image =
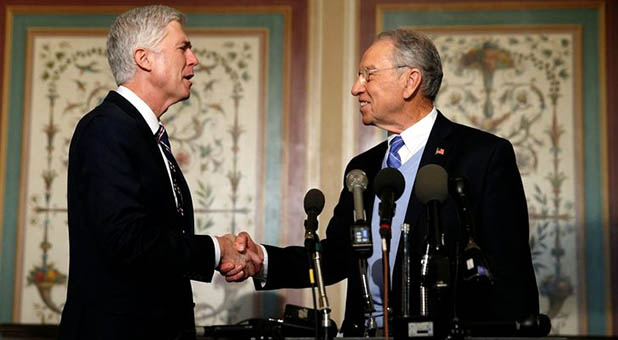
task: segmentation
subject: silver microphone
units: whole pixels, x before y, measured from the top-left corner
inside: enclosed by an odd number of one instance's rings
[[[371,230],[370,224],[366,220],[365,211],[363,205],[363,193],[367,188],[369,182],[366,173],[359,169],[354,169],[347,174],[345,180],[346,186],[353,195],[354,205],[354,222],[350,227],[350,233],[351,245],[358,258],[359,271],[361,283],[364,315],[365,313],[364,337],[375,336],[377,328],[374,315],[375,309],[369,286],[367,272],[367,260],[372,254],[373,250]]]
[[[354,169],[347,174],[345,179],[346,185],[349,191],[353,193],[354,205],[355,218],[355,222],[361,221],[365,221],[365,211],[363,205],[363,193],[367,188],[368,184],[368,180],[367,176],[364,171],[358,169]]]

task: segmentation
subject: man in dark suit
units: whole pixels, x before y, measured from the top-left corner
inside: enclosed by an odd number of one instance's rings
[[[60,339],[195,339],[194,308],[190,280],[210,281],[216,268],[230,274],[228,280],[237,280],[255,273],[262,265],[258,254],[235,251],[232,235],[217,237],[194,234],[193,208],[188,186],[172,154],[168,136],[158,118],[172,105],[189,97],[194,68],[198,61],[182,28],[185,19],[183,14],[168,6],[148,6],[131,10],[119,16],[111,26],[107,43],[109,63],[119,88],[109,93],[102,103],[80,120],[71,141],[68,171],[68,205],[70,248],[70,261],[68,291],[60,326]]]
[[[490,287],[460,284],[456,306],[459,318],[465,321],[514,321],[539,312],[538,292],[528,242],[529,227],[526,201],[512,146],[508,141],[485,132],[451,122],[438,111],[433,104],[442,80],[442,68],[439,54],[431,41],[420,33],[404,30],[383,32],[364,54],[360,63],[359,74],[351,93],[358,97],[363,124],[376,126],[390,133],[388,140],[352,159],[346,169],[346,174],[354,169],[361,169],[368,175],[369,185],[363,196],[368,221],[372,224],[374,249],[369,262],[369,285],[377,311],[378,323],[382,325],[382,280],[378,210],[379,199],[374,192],[373,183],[378,171],[387,166],[398,168],[405,178],[406,184],[403,194],[397,203],[393,224],[390,263],[393,276],[393,294],[391,306],[397,307],[399,266],[398,238],[402,222],[409,223],[412,229],[412,313],[418,315],[419,309],[418,278],[427,228],[426,208],[413,195],[413,186],[418,168],[431,163],[441,165],[451,177],[461,176],[468,180],[468,196],[477,228],[475,238],[487,258],[494,282]],[[350,226],[353,222],[353,195],[344,187],[322,243],[322,268],[327,285],[347,278],[347,297],[345,319],[342,328],[345,335],[362,334],[364,319],[357,260],[350,245]],[[307,257],[304,248],[291,246],[284,248],[265,246],[267,254],[265,264],[266,280],[256,280],[257,289],[298,288],[309,286]],[[456,203],[449,197],[439,211],[450,259],[454,259],[455,245],[460,235]],[[246,234],[241,234],[242,240],[252,249],[259,249]],[[439,317],[449,319],[451,311],[443,312]],[[451,264],[452,278],[455,265]]]

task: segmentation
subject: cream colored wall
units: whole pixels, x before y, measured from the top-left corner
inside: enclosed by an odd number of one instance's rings
[[[309,79],[307,108],[308,120],[307,130],[308,160],[308,188],[317,187],[326,195],[326,205],[320,217],[320,237],[325,238],[325,230],[342,187],[343,174],[346,164],[353,155],[356,146],[354,128],[358,122],[358,110],[355,98],[350,95],[350,90],[356,74],[358,55],[357,50],[358,4],[357,0],[312,0],[309,4],[310,8]],[[343,319],[345,307],[346,281],[327,288],[327,293],[332,311],[331,316],[340,328]],[[312,305],[311,291],[305,290],[304,303],[307,307]]]

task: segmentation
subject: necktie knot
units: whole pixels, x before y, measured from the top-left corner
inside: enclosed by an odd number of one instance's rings
[[[399,168],[401,165],[401,159],[399,155],[399,150],[404,144],[402,137],[398,135],[393,138],[389,143],[390,144],[388,157],[387,160],[387,167]]]

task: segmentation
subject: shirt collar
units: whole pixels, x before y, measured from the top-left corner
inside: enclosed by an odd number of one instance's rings
[[[426,143],[437,116],[437,110],[434,105],[430,113],[414,124],[405,130],[400,135],[405,143],[402,148],[406,148],[410,154],[414,154],[423,147]],[[398,135],[394,134],[388,137],[389,144],[392,139]]]
[[[139,112],[141,114],[151,130],[152,130],[153,135],[156,134],[160,124],[158,119],[152,110],[140,97],[127,87],[120,85],[116,91],[119,94],[133,105]]]

